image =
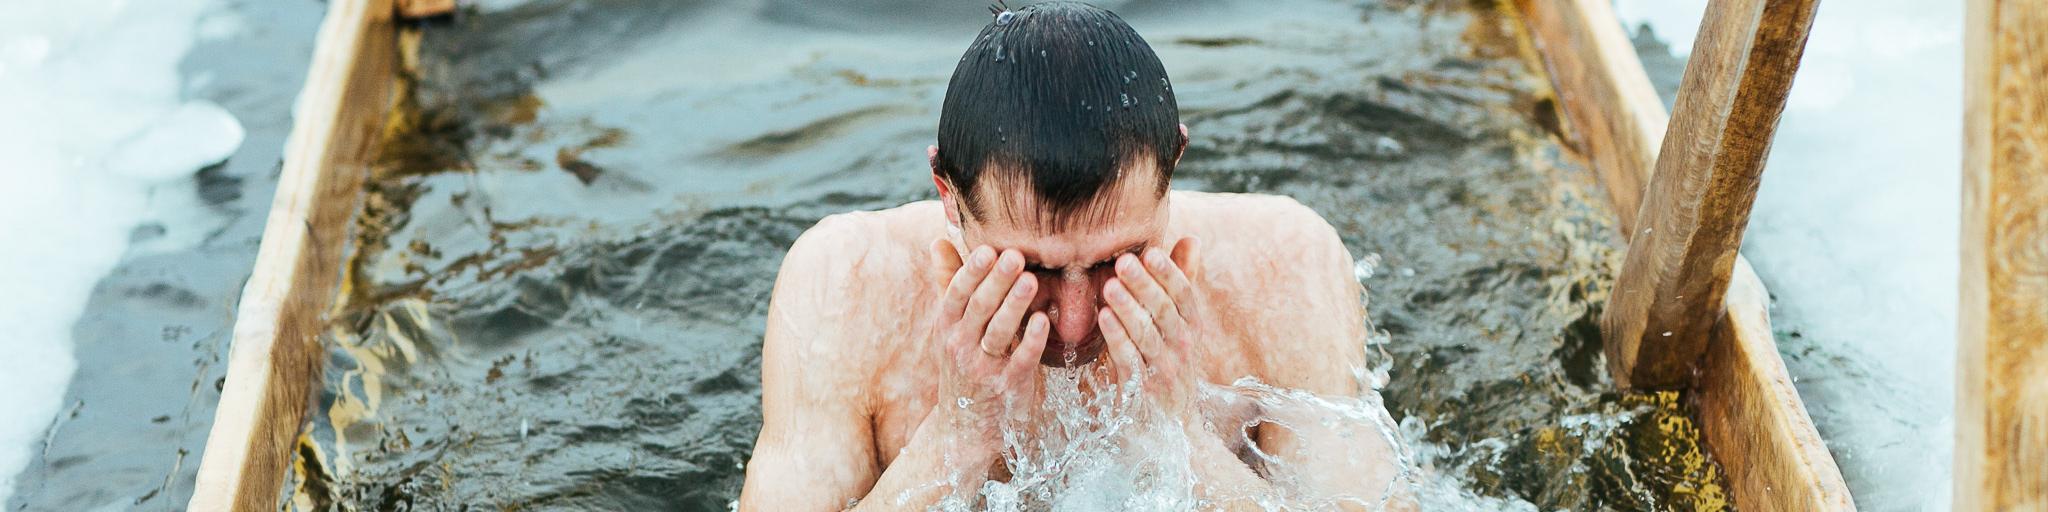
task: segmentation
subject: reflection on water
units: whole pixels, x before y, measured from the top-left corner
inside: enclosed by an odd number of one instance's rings
[[[768,296],[782,253],[800,232],[829,213],[894,206],[931,195],[922,150],[931,141],[945,81],[966,42],[985,20],[981,5],[895,0],[840,2],[492,1],[454,21],[406,33],[420,56],[359,221],[347,289],[327,337],[332,357],[291,487],[294,508],[723,509],[736,497],[759,423],[759,351]],[[1671,510],[1727,509],[1718,470],[1701,450],[1684,395],[1618,393],[1604,377],[1595,322],[1619,253],[1591,177],[1556,139],[1557,111],[1510,14],[1491,2],[1135,1],[1107,3],[1154,43],[1174,80],[1192,140],[1174,185],[1185,189],[1289,194],[1327,216],[1361,265],[1379,335],[1371,343],[1393,432],[1410,441],[1415,471],[1402,477],[1437,508]],[[989,499],[1046,502],[1090,496],[1147,496],[1137,492],[1037,497],[1042,475],[1027,472],[987,490]],[[1366,401],[1319,411],[1370,410]],[[1102,486],[1133,474],[1105,472]]]

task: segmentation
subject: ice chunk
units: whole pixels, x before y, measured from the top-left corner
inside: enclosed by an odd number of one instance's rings
[[[223,161],[239,147],[245,136],[244,130],[236,118],[221,107],[208,101],[189,101],[162,116],[138,133],[120,143],[106,162],[107,169],[118,175],[155,183],[183,177],[203,167]]]

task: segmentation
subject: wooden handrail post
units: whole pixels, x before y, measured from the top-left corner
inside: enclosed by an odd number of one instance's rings
[[[1693,370],[1724,310],[1723,300],[1774,131],[1805,45],[1818,0],[1715,0],[1709,4],[1683,78],[1664,143],[1632,229],[1626,260],[1603,318],[1605,346],[1610,372],[1624,388],[1668,388],[1691,384]]]
[[[2048,510],[2048,0],[1971,0],[1965,25],[1965,106],[1961,236],[1956,445],[1954,464],[1954,501],[1956,511]]]

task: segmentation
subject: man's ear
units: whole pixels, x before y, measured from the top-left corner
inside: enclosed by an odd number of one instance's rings
[[[1180,139],[1174,162],[1176,169],[1181,158],[1184,154],[1189,142],[1188,130],[1185,124],[1183,123],[1178,125],[1178,130],[1180,135]]]
[[[936,145],[927,147],[928,161],[932,171],[932,179],[938,194],[948,223],[953,230],[958,231],[961,226],[961,217],[959,213],[957,202],[957,195],[946,179],[938,172],[937,153],[938,149]]]

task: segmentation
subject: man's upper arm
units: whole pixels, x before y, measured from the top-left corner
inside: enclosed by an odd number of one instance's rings
[[[866,330],[848,329],[846,323],[860,317],[846,309],[864,302],[848,295],[851,272],[861,252],[857,221],[841,216],[828,217],[797,240],[781,266],[771,301],[762,353],[763,425],[748,467],[741,500],[742,510],[840,510],[852,498],[863,496],[879,477],[868,414],[862,402],[861,373],[871,367],[856,360],[864,351],[851,347]]]
[[[1363,380],[1366,332],[1363,289],[1354,276],[1353,261],[1336,232],[1322,217],[1291,199],[1280,209],[1286,246],[1299,248],[1298,272],[1282,272],[1281,293],[1302,293],[1307,307],[1282,313],[1275,325],[1296,325],[1299,332],[1277,333],[1285,343],[1267,351],[1269,382],[1277,386],[1314,392],[1339,403],[1377,404],[1379,400],[1360,400],[1374,392]],[[1371,412],[1380,415],[1377,422],[1325,424],[1322,420],[1327,411],[1305,404],[1262,411],[1265,418],[1294,427],[1261,427],[1258,439],[1261,449],[1291,464],[1295,485],[1301,486],[1308,496],[1342,497],[1335,508],[1345,510],[1372,508],[1380,502],[1394,510],[1415,509],[1395,484],[1399,474],[1396,450],[1376,428],[1393,423],[1383,409]]]
[[[1303,308],[1270,310],[1278,316],[1265,324],[1289,327],[1290,332],[1263,334],[1278,343],[1265,352],[1267,380],[1274,385],[1332,395],[1357,396],[1362,390],[1358,377],[1366,362],[1364,346],[1366,335],[1363,289],[1354,276],[1353,260],[1333,227],[1317,213],[1292,199],[1280,198],[1275,214],[1284,229],[1276,231],[1282,239],[1274,241],[1276,247],[1296,247],[1297,261],[1276,263],[1282,268],[1293,268],[1291,272],[1278,272],[1277,294],[1299,294]]]

